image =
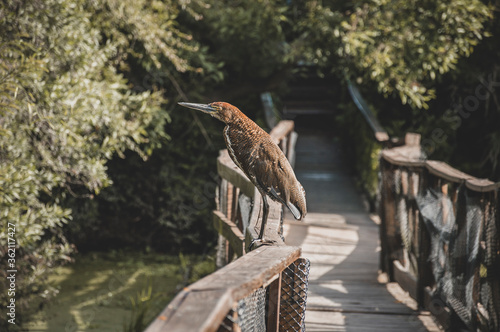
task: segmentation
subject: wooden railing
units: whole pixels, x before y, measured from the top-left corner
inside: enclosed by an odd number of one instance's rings
[[[473,177],[457,170],[445,163],[421,158],[421,151],[418,135],[407,135],[407,145],[382,151],[380,163],[381,177],[379,211],[381,222],[380,232],[382,269],[389,274],[391,280],[397,281],[422,307],[431,311],[448,331],[458,331],[465,329],[472,331],[500,331],[500,238],[499,183]]]
[[[271,201],[265,236],[267,240],[273,241],[273,245],[266,245],[249,252],[249,247],[252,241],[257,238],[260,228],[262,209],[262,200],[258,191],[244,174],[231,160],[226,150],[222,150],[217,160],[218,173],[221,178],[216,197],[217,208],[213,213],[213,223],[219,234],[217,265],[221,269],[187,287],[180,293],[173,300],[145,331],[150,332],[166,331],[170,332],[201,331],[240,331],[241,326],[248,324],[259,327],[251,331],[301,331],[303,327],[309,261],[300,258],[301,248],[285,246],[282,234],[282,205]],[[269,133],[293,164],[296,136],[293,121],[282,121]]]
[[[389,275],[390,280],[398,282],[421,306],[431,312],[447,331],[500,331],[500,209],[499,192],[500,184],[484,179],[479,179],[464,173],[443,162],[424,159],[420,143],[420,134],[407,134],[404,140],[390,138],[381,126],[355,86],[349,81],[349,91],[353,100],[372,130],[375,138],[383,147],[379,161],[380,179],[377,205],[380,218],[381,269]]]
[[[380,124],[365,100],[363,98],[358,88],[350,79],[346,77],[347,85],[349,93],[353,101],[358,109],[373,132],[374,138],[380,143],[384,144],[389,143],[389,135]]]

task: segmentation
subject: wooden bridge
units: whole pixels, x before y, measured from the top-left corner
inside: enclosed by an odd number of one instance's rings
[[[499,184],[473,178],[442,163],[422,160],[419,153],[418,136],[410,135],[396,147],[388,142],[381,156],[381,186],[379,215],[369,214],[340,156],[340,148],[329,133],[298,129],[298,141],[292,120],[279,123],[271,133],[291,161],[295,163],[296,174],[307,192],[308,214],[303,222],[297,222],[277,204],[272,203],[266,232],[276,244],[248,252],[248,244],[256,237],[260,225],[261,199],[254,187],[223,151],[218,159],[218,172],[221,178],[213,222],[219,233],[219,270],[184,289],[164,310],[148,328],[148,332],[169,331],[347,331],[457,331],[463,330],[498,331],[500,279],[498,273],[499,240],[496,230],[500,225],[496,211]],[[460,220],[466,220],[471,213],[466,207],[461,209],[459,195],[478,196],[479,205],[474,207],[480,215],[475,221],[481,225],[478,232],[472,232],[479,242],[471,247],[478,258],[464,263],[464,255],[457,256],[450,248],[455,242],[440,235],[436,241],[426,226],[433,222],[442,226],[456,221],[458,229],[466,227]],[[436,260],[431,247],[443,254],[438,263],[444,269],[453,266],[450,273],[457,278],[470,277],[465,286],[450,293],[463,292],[463,297],[452,298],[436,275]],[[428,215],[418,198],[439,190],[439,205],[449,196],[450,209],[439,214],[438,220],[428,221]],[[384,136],[372,126],[376,138],[388,139]],[[484,295],[489,289],[495,297]],[[456,214],[452,222],[448,217]],[[465,233],[457,232],[459,238]]]
[[[417,310],[417,304],[395,283],[386,283],[386,276],[378,274],[380,250],[377,217],[369,215],[342,159],[339,146],[333,143],[333,136],[305,133],[300,133],[297,148],[296,174],[305,188],[308,188],[309,213],[303,223],[286,217],[285,238],[287,244],[301,247],[303,256],[310,259],[309,291],[305,319],[307,331],[439,331],[428,312]]]

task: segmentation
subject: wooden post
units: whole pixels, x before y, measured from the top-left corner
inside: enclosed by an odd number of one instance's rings
[[[394,276],[392,260],[394,247],[393,244],[395,235],[395,231],[394,227],[395,223],[395,202],[394,193],[392,189],[392,182],[394,178],[394,172],[389,169],[391,165],[385,165],[385,161],[381,160],[382,184],[380,211],[381,222],[380,229],[381,253],[381,269],[388,274],[389,280],[394,281]]]
[[[280,309],[281,287],[282,275],[280,271],[278,276],[268,287],[268,301],[267,324],[267,332],[279,332],[279,318],[280,314],[279,309]]]
[[[225,213],[227,218],[232,221],[233,209],[233,195],[234,187],[228,180],[227,182],[226,201],[226,213]]]

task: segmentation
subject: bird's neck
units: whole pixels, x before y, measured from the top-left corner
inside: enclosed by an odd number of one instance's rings
[[[231,126],[237,126],[246,125],[250,122],[253,123],[253,121],[240,111],[236,109],[237,110],[233,110],[232,115],[232,116],[225,121],[226,125]]]

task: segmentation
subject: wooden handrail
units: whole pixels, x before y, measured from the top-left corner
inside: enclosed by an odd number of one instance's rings
[[[243,256],[232,263],[187,287],[177,295],[174,299],[150,325],[145,332],[175,332],[198,331],[208,332],[217,331],[221,323],[236,303],[258,289],[269,286],[280,274],[286,268],[300,257],[301,251],[299,247],[279,246],[263,246]]]
[[[360,111],[370,127],[376,140],[381,143],[389,141],[390,139],[388,134],[378,121],[373,112],[367,103],[362,96],[357,86],[353,83],[346,77],[347,80],[348,90],[354,103]]]
[[[474,330],[488,331],[500,329],[500,297],[482,298],[493,289],[500,289],[500,278],[498,266],[500,262],[500,237],[498,223],[500,182],[496,183],[486,179],[480,179],[460,171],[443,162],[423,159],[420,146],[415,143],[382,151],[380,164],[381,178],[379,212],[380,217],[381,263],[382,269],[389,274],[390,279],[396,281],[418,301],[419,305],[430,310],[447,330],[460,330],[465,327]],[[447,288],[443,288],[440,278],[449,278]],[[463,302],[465,298],[472,299]]]
[[[271,130],[270,135],[275,141],[279,143],[280,142],[293,132],[294,128],[294,122],[291,120],[282,120]]]
[[[426,160],[416,157],[420,154],[414,147],[402,146],[391,149],[383,150],[381,156],[383,159],[393,165],[407,167],[421,167],[426,169],[431,174],[450,182],[457,183],[465,183],[468,188],[474,191],[480,192],[495,191],[500,188],[500,182],[493,182],[487,179],[481,179],[467,174],[456,169],[444,162],[432,160]]]

